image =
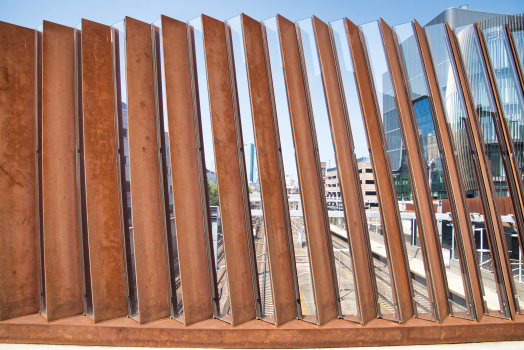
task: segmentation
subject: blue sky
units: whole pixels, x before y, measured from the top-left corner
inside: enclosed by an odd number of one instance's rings
[[[83,18],[109,25],[113,24],[127,16],[150,23],[155,21],[163,14],[185,22],[203,13],[221,20],[225,20],[235,16],[242,12],[258,20],[264,20],[278,13],[291,20],[296,21],[315,15],[324,21],[332,21],[346,16],[356,24],[362,24],[382,17],[390,25],[402,24],[415,18],[423,25],[443,10],[450,7],[459,7],[464,1],[474,10],[512,14],[524,12],[524,0],[508,0],[504,1],[488,0],[469,1],[463,0],[447,1],[406,0],[402,1],[387,0],[349,1],[334,0],[328,1],[298,0],[261,0],[257,1],[241,0],[220,1],[216,0],[186,0],[182,1],[154,0],[40,0],[0,0],[0,20],[31,28],[37,28],[44,19],[53,22],[73,27]]]

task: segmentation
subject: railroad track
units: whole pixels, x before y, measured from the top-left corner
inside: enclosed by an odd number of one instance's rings
[[[378,295],[378,301],[382,309],[388,313],[396,314],[396,311],[389,273],[388,265],[374,256],[373,259],[374,269],[375,267],[376,284]],[[427,294],[426,287],[415,281],[413,281],[414,293],[414,300],[419,313],[431,313],[431,304]],[[352,262],[349,253],[341,250],[340,255],[340,262],[338,262],[339,259],[338,254],[334,254],[335,262],[349,267],[352,266]],[[342,238],[332,232],[332,237],[333,247],[336,249],[347,249],[348,245],[346,239]],[[352,272],[352,268],[347,269]]]

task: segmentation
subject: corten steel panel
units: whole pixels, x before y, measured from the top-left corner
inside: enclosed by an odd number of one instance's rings
[[[409,268],[406,258],[404,241],[395,195],[395,190],[390,169],[387,165],[389,161],[386,155],[385,144],[382,127],[374,105],[373,92],[367,70],[363,48],[359,36],[358,28],[346,18],[345,22],[353,59],[358,92],[361,107],[373,166],[382,221],[385,228],[385,242],[387,250],[389,270],[394,294],[394,299],[398,307],[398,319],[402,324],[413,317],[413,306],[411,296],[411,279],[408,274]]]
[[[110,27],[82,19],[81,53],[82,77],[82,100],[85,182],[90,268],[92,292],[93,313],[94,321],[98,322],[127,315],[124,273],[118,189],[113,89]]]
[[[441,324],[415,319],[404,325],[393,324],[384,320],[374,320],[365,326],[341,320],[337,320],[324,327],[320,327],[304,322],[296,320],[277,328],[265,322],[256,320],[241,327],[233,327],[219,320],[208,320],[192,327],[186,327],[173,320],[163,320],[147,325],[139,325],[126,317],[96,325],[86,317],[78,316],[48,324],[42,315],[31,315],[16,319],[0,322],[0,343],[42,343],[117,346],[171,347],[250,348],[313,348],[402,345],[508,341],[522,340],[524,329],[524,317],[520,315],[513,321],[490,317],[484,317],[479,323],[450,317]]]
[[[212,299],[207,257],[204,221],[208,217],[203,213],[201,200],[202,196],[199,179],[198,150],[202,146],[197,144],[192,98],[190,68],[188,47],[187,24],[165,16],[161,16],[165,90],[165,96],[169,136],[170,157],[177,244],[184,316],[184,324],[190,325],[213,317]]]
[[[331,249],[325,219],[327,215],[322,204],[323,189],[320,188],[319,175],[319,165],[315,155],[316,151],[313,144],[313,131],[311,125],[306,96],[305,83],[303,78],[295,24],[281,16],[277,15],[287,94],[298,169],[302,200],[303,198],[305,224],[309,236],[307,242],[309,250],[311,270],[319,325],[322,325],[338,317],[337,303],[338,291],[330,260]]]
[[[236,131],[237,127],[234,113],[224,23],[202,14],[202,23],[210,109],[218,189],[228,282],[232,324],[237,325],[255,319],[256,313],[255,295],[258,290],[255,285],[257,281],[252,274],[251,266],[253,262],[249,252],[251,233],[246,224],[251,228],[251,222],[245,223],[249,217],[245,212],[243,196],[243,191],[247,192],[247,188],[242,188],[242,171],[239,161],[239,151]]]
[[[39,311],[39,300],[36,235],[35,160],[35,30],[0,22],[0,191],[1,195],[0,206],[0,320],[31,314]]]
[[[496,205],[496,194],[493,183],[493,178],[489,164],[485,155],[486,147],[484,143],[484,138],[479,123],[479,119],[473,101],[471,94],[471,89],[463,68],[459,49],[453,32],[447,23],[445,25],[447,31],[451,50],[457,71],[468,116],[469,122],[471,128],[470,132],[474,161],[475,172],[478,180],[480,197],[482,198],[484,213],[484,218],[488,232],[488,240],[490,246],[495,282],[500,286],[502,290],[498,290],[501,305],[500,308],[504,313],[506,308],[503,304],[506,302],[509,313],[505,316],[513,319],[515,316],[515,302],[513,277],[511,271],[511,266],[508,251],[501,220]],[[489,230],[493,230],[490,235]],[[498,274],[501,270],[502,275]],[[491,238],[495,238],[494,242]]]
[[[48,321],[81,314],[83,310],[81,260],[79,246],[76,181],[75,103],[74,76],[74,29],[45,21],[43,26],[42,67],[42,164],[43,208],[43,232],[45,277],[46,309]]]
[[[417,213],[417,223],[419,227],[419,232],[429,298],[432,302],[432,308],[436,321],[440,322],[449,315],[448,290],[438,230],[435,217],[426,168],[426,164],[423,154],[417,126],[412,107],[412,100],[407,89],[400,60],[397,54],[392,28],[381,19],[380,26],[382,32],[393,85],[398,106],[398,116],[408,157],[407,162],[407,167],[411,178],[410,185]]]
[[[524,198],[522,190],[522,175],[515,158],[513,155],[515,149],[510,129],[503,112],[492,69],[490,66],[488,53],[478,23],[475,23],[476,34],[478,37],[485,64],[486,71],[488,76],[497,112],[494,116],[501,151],[506,175],[506,180],[509,188],[509,192],[513,206],[513,213],[517,226],[519,235],[520,249],[524,252]],[[515,302],[517,312],[519,312],[519,303]],[[514,66],[519,66],[516,61]],[[511,36],[506,33],[503,35]]]
[[[361,195],[360,181],[349,120],[343,100],[339,78],[328,25],[317,18],[313,16],[313,20],[326,100],[331,127],[341,190],[343,194],[343,202],[347,228],[349,236],[349,247],[351,254],[357,297],[357,305],[361,322],[365,324],[377,317],[376,303],[377,295],[373,282],[374,278],[374,272],[369,237],[368,228],[365,217],[365,209]]]
[[[469,278],[464,277],[467,307],[473,307],[470,311],[474,319],[480,320],[483,314],[483,301],[480,277],[475,258],[474,243],[470,219],[467,209],[464,188],[458,167],[458,163],[452,143],[452,134],[446,119],[435,72],[425,31],[415,19],[414,25],[429,88],[433,109],[435,113],[434,120],[437,137],[441,145],[440,152],[444,160],[443,164],[448,176],[448,183],[447,188],[450,199],[452,217],[456,227],[460,230],[461,234],[456,236],[455,240],[464,257],[461,261],[461,269]]]
[[[164,242],[163,221],[160,184],[159,179],[160,175],[155,107],[151,25],[126,16],[125,21],[125,41],[128,126],[129,165],[131,188],[131,206],[133,221],[133,232],[138,302],[138,316],[140,323],[146,323],[170,316]]]
[[[256,146],[265,229],[267,234],[272,292],[275,311],[275,325],[280,325],[296,318],[297,314],[293,271],[295,267],[292,262],[287,231],[291,232],[291,227],[287,228],[286,214],[282,195],[283,191],[278,164],[278,149],[275,128],[273,122],[272,109],[269,91],[268,73],[266,66],[261,24],[257,21],[243,14],[241,14],[245,49],[247,72],[253,121],[253,126]]]

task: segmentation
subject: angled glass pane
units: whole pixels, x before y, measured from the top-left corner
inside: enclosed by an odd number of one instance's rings
[[[274,309],[267,240],[260,189],[260,184],[258,176],[258,167],[250,99],[244,43],[241,16],[237,16],[226,21],[230,42],[230,63],[236,79],[236,100],[241,123],[246,178],[249,186],[249,194],[252,223],[252,233],[254,238],[259,287],[261,302],[262,319],[274,323]]]
[[[171,169],[169,139],[169,131],[167,119],[167,108],[165,94],[164,60],[162,34],[162,27],[160,19],[153,23],[153,44],[155,48],[154,64],[157,117],[159,124],[159,143],[163,145],[163,152],[160,160],[162,164],[161,173],[163,188],[163,202],[165,209],[167,225],[166,229],[167,239],[170,275],[170,286],[171,298],[170,302],[171,306],[171,316],[176,319],[182,321],[183,312],[182,293],[182,288],[180,276],[174,208],[173,203],[173,191]]]
[[[204,46],[201,17],[198,17],[188,22],[192,56],[190,62],[192,66],[193,76],[193,81],[197,108],[200,116],[201,126],[201,133],[203,142],[208,194],[211,223],[214,264],[216,271],[216,275],[218,294],[217,296],[218,300],[216,307],[217,311],[215,317],[230,322],[230,309],[228,280],[221,222],[214,154],[214,150],[208,92]]]
[[[516,53],[519,61],[517,64],[520,65],[520,69],[523,75],[524,73],[524,30],[512,30],[511,33],[512,38],[515,48]]]
[[[358,316],[353,266],[348,245],[349,236],[347,231],[342,204],[343,198],[341,194],[339,183],[339,173],[337,169],[334,147],[324,92],[320,62],[312,19],[310,18],[297,22],[297,26],[299,30],[299,43],[301,47],[303,67],[307,82],[310,107],[314,126],[314,136],[321,166],[322,183],[325,199],[324,203],[328,211],[333,256],[338,285],[341,311],[343,315]]]
[[[296,267],[302,319],[316,323],[317,319],[316,312],[315,293],[312,280],[308,244],[308,235],[305,225],[298,172],[295,155],[295,150],[288,105],[277,20],[276,16],[264,21],[266,35],[267,53],[270,63],[273,99],[278,123],[279,140],[281,148],[281,154],[288,196],[288,206],[292,232],[294,253],[296,261]]]
[[[516,63],[510,47],[505,26],[500,26],[482,29],[483,38],[489,58],[503,114],[513,142],[512,147],[509,151],[521,173],[524,169],[524,99],[519,79]],[[524,269],[522,249],[519,243],[519,233],[517,227],[511,222],[505,223],[503,219],[505,235],[511,234],[511,238],[507,237],[507,241],[513,275],[517,294],[519,298],[520,310],[524,309]],[[521,47],[524,47],[524,31],[512,32],[514,42],[520,41]],[[503,212],[499,205],[499,214],[504,215],[510,220],[509,213]]]
[[[137,319],[138,313],[138,304],[136,282],[136,272],[134,254],[133,227],[131,205],[131,190],[129,164],[130,164],[128,143],[127,110],[126,69],[125,46],[125,19],[111,26],[113,58],[113,72],[115,100],[114,99],[115,107],[116,131],[119,156],[119,164],[118,164],[121,198],[121,217],[124,234],[125,256],[127,261],[124,265],[126,269],[128,304],[128,316]]]
[[[500,142],[504,142],[502,130],[495,125],[496,120],[504,118],[498,114],[494,99],[494,92],[491,86],[482,51],[475,26],[471,25],[455,29],[456,34],[461,51],[466,72],[470,85],[473,99],[480,123],[486,149],[486,155],[491,167],[492,178],[499,204],[503,201],[508,205],[498,205],[498,214],[504,216],[500,219],[505,222],[503,226],[504,234],[503,238],[508,243],[512,241],[512,235],[517,233],[513,217],[507,215],[512,213],[513,204],[509,197],[517,195],[508,185],[505,166],[508,166],[508,161],[504,162],[501,155]],[[495,268],[492,263],[491,255],[488,248],[481,245],[486,244],[485,240],[476,238],[477,244],[477,251],[479,251],[480,267],[484,277],[484,271],[493,274]],[[490,310],[503,310],[493,306],[488,306]],[[518,257],[518,244],[515,248]],[[501,210],[507,210],[507,212],[501,212]]]
[[[403,134],[398,114],[396,98],[379,24],[379,22],[373,22],[360,26],[367,52],[368,62],[373,75],[373,82],[386,140],[386,146],[394,179],[398,206],[400,213],[404,238],[409,262],[409,266],[413,284],[413,296],[416,308],[416,315],[434,320],[434,312],[428,292],[427,269],[420,246],[416,244],[420,234],[416,208],[411,191],[411,180],[408,156],[404,145]]]
[[[476,247],[472,247],[477,257],[477,262],[481,268],[489,263],[491,258],[491,242],[494,238],[491,235],[492,230],[485,225],[483,207],[479,192],[476,169],[472,161],[471,151],[474,146],[470,136],[472,130],[466,110],[465,103],[457,73],[451,54],[448,38],[444,25],[436,25],[425,28],[437,75],[438,84],[441,91],[441,97],[449,127],[452,133],[452,140],[458,161],[465,191],[468,211],[470,215],[471,229]],[[484,300],[487,307],[486,313],[490,313],[494,315],[502,315],[498,312],[503,309],[500,296],[502,286],[497,283],[493,273],[480,269],[481,274]]]
[[[333,41],[336,49],[343,92],[346,100],[347,111],[351,126],[355,155],[357,159],[357,164],[361,186],[362,196],[366,209],[366,220],[369,232],[376,281],[375,282],[378,295],[378,309],[381,316],[388,319],[398,320],[397,307],[392,288],[391,279],[389,272],[387,251],[385,247],[384,234],[385,227],[381,218],[381,211],[378,201],[373,164],[369,153],[368,138],[360,106],[358,87],[355,77],[352,54],[345,28],[344,20],[339,20],[330,23],[333,35]]]
[[[439,149],[439,136],[435,131],[434,111],[431,104],[432,99],[429,92],[426,75],[422,62],[417,40],[414,34],[413,24],[410,22],[394,27],[404,67],[421,144],[421,148],[428,168],[429,181],[433,203],[437,208],[435,214],[445,268],[444,272],[449,290],[448,299],[450,303],[452,315],[471,318],[471,311],[468,307],[470,296],[463,291],[470,289],[467,273],[462,264],[463,260],[463,251],[456,248],[457,244],[456,237],[460,237],[460,228],[453,225],[450,202],[454,200],[453,196],[449,194],[445,179],[449,177],[447,168],[443,167],[443,159]],[[410,243],[414,246],[420,246],[419,238],[415,237]]]

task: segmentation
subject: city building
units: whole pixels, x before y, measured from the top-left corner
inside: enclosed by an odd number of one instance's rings
[[[365,157],[357,161],[360,184],[362,191],[362,195],[364,203],[368,209],[372,207],[377,207],[377,195],[373,173],[372,167],[369,158]]]
[[[252,143],[245,143],[244,146],[245,157],[246,163],[246,170],[247,174],[248,182],[253,183],[257,182],[256,181],[255,172],[256,154],[255,145]]]

